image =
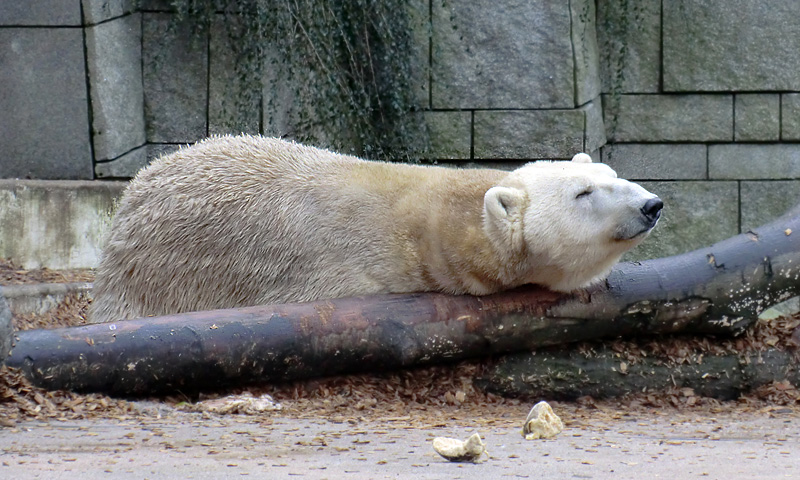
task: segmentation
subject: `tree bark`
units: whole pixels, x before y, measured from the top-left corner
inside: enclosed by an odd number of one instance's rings
[[[670,387],[692,388],[697,395],[727,400],[738,398],[741,394],[772,382],[786,380],[796,385],[800,379],[796,355],[792,352],[770,349],[760,352],[718,355],[704,355],[700,361],[676,364],[653,358],[640,358],[636,363],[624,362],[614,351],[603,349],[588,357],[576,351],[565,349],[557,352],[537,352],[508,355],[484,377],[476,381],[479,387],[489,392],[509,397],[533,397],[560,400],[571,400],[584,396],[599,398],[615,397],[634,392],[657,391]]]
[[[709,247],[673,257],[617,265],[606,282],[589,290],[563,295],[531,286],[484,297],[454,296],[433,293],[346,298],[298,304],[274,305],[174,315],[61,329],[20,331],[14,335],[14,346],[5,363],[20,368],[34,383],[45,388],[104,392],[126,395],[197,390],[255,382],[267,382],[416,365],[534,349],[538,347],[595,338],[677,332],[740,333],[757,318],[758,313],[773,304],[800,293],[800,205],[787,216],[760,228]]]

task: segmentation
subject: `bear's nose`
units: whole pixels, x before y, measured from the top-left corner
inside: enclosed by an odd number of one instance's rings
[[[661,211],[664,205],[661,199],[657,197],[649,199],[641,209],[642,214],[646,217],[651,221],[657,220],[660,216]]]

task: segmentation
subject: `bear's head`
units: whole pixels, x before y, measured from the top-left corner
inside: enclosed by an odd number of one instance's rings
[[[495,248],[509,263],[503,279],[517,284],[536,283],[558,291],[572,291],[604,279],[623,254],[641,242],[655,226],[660,216],[663,203],[658,197],[636,184],[619,178],[611,168],[604,164],[593,163],[588,155],[580,153],[570,161],[541,161],[528,164],[510,173],[501,184],[488,190],[484,197],[484,228]]]

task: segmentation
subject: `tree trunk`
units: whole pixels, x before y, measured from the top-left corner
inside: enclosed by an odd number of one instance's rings
[[[709,247],[678,256],[618,265],[603,285],[571,294],[559,294],[532,286],[483,297],[451,296],[435,293],[346,298],[298,304],[274,305],[174,315],[62,329],[17,331],[7,365],[21,368],[34,383],[45,388],[105,392],[128,395],[205,389],[252,382],[266,382],[415,365],[533,349],[537,347],[602,337],[677,332],[741,333],[766,307],[800,293],[800,205],[788,215],[768,225]]]
[[[739,354],[703,355],[699,361],[677,364],[654,358],[639,358],[636,363],[623,362],[615,352],[605,348],[589,356],[567,349],[556,352],[537,352],[507,355],[486,377],[477,380],[478,386],[487,391],[504,396],[572,400],[587,395],[596,398],[615,397],[634,392],[657,391],[673,386],[692,388],[697,395],[727,400],[738,398],[741,394],[771,382],[787,380],[796,385],[800,379],[796,354],[776,349]]]

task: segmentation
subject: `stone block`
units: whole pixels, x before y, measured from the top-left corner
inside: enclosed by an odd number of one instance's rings
[[[208,38],[205,32],[187,21],[176,22],[172,15],[161,13],[143,13],[143,70],[144,104],[147,140],[156,143],[181,143],[197,141],[207,135],[206,119],[208,64]]]
[[[757,2],[749,0],[707,0],[699,2],[677,1],[663,3],[663,82],[665,91],[800,91],[800,77],[796,73],[800,67],[800,3],[795,0],[776,0],[768,2]]]
[[[430,151],[425,154],[425,158],[432,159],[444,159],[448,160],[459,159],[470,159],[472,142],[472,112],[453,111],[449,112],[437,111],[424,113],[424,118],[428,129],[430,141]]]
[[[432,0],[432,107],[438,109],[575,108],[575,72],[571,33],[571,16],[568,2],[533,2],[514,0],[457,2],[440,0]]]
[[[8,258],[26,268],[46,267],[51,269],[92,268],[97,266],[110,224],[114,202],[119,196],[128,182],[69,181],[53,181],[31,180],[26,181],[2,180],[0,184],[0,223],[3,227],[0,231],[0,258]]]
[[[607,143],[606,132],[603,118],[602,105],[599,97],[578,109],[585,114],[585,127],[583,151],[587,153],[598,152],[601,147]]]
[[[566,159],[585,149],[585,134],[586,112],[578,109],[565,110],[495,111],[476,111],[474,121],[474,158],[479,159]]]
[[[733,137],[733,102],[732,95],[719,95],[702,94],[698,95],[604,95],[604,119],[609,140],[615,142],[694,142],[731,141]]]
[[[735,119],[734,124],[734,138],[736,142],[759,141],[777,141],[780,137],[780,94],[736,94],[734,100]]]
[[[245,27],[243,23],[238,17],[230,15],[216,15],[212,24],[210,39],[209,118],[209,134],[229,134],[247,133],[256,134],[260,131],[261,113],[261,79],[252,67],[252,63],[242,51],[233,45],[234,39],[241,35]]]
[[[800,93],[781,94],[781,139],[784,141],[796,141],[800,140]]]
[[[92,125],[95,159],[100,161],[113,159],[145,143],[145,127],[144,120],[141,57],[141,18],[139,13],[100,24],[86,29],[86,46],[90,84],[92,115]]]
[[[148,146],[142,146],[131,151],[113,160],[95,164],[95,174],[97,179],[120,178],[133,178],[138,171],[149,163],[148,154]]]
[[[614,169],[620,177],[629,179],[646,180],[670,180],[703,179],[707,178],[707,146],[700,144],[615,144],[602,147],[602,161]]]
[[[599,56],[596,29],[596,13],[595,0],[573,0],[569,2],[571,18],[571,32],[574,58],[575,78],[575,105],[582,105],[593,100],[600,95]]]
[[[0,2],[0,26],[24,26],[28,25],[43,26],[81,26],[81,7],[80,0],[33,0],[19,1],[9,0]]]
[[[12,348],[12,335],[14,331],[12,320],[12,313],[1,289],[0,290],[0,365],[4,364]]]
[[[800,179],[800,144],[718,144],[709,146],[709,179]]]
[[[800,204],[800,180],[777,181],[742,181],[740,190],[741,194],[741,231],[745,232],[775,220],[794,206]]]
[[[739,209],[738,182],[731,181],[725,182],[679,181],[681,182],[639,182],[643,187],[656,194],[664,201],[665,206],[659,223],[649,238],[624,257],[625,261],[640,260],[675,255],[706,246],[738,234],[739,230]]]
[[[91,25],[106,21],[112,18],[118,17],[135,11],[138,5],[137,0],[82,0],[85,23]]]
[[[659,92],[661,69],[661,0],[598,0],[597,36],[600,47],[600,73],[603,92],[630,93],[654,93]]]
[[[146,152],[147,156],[147,163],[150,163],[155,160],[163,156],[168,155],[176,151],[184,145],[182,144],[148,144]]]
[[[430,60],[431,20],[429,0],[413,0],[408,2],[409,28],[411,39],[411,76],[409,80],[412,94],[417,106],[421,109],[430,109]]]
[[[34,29],[22,28],[0,28],[0,113],[0,149],[3,159],[0,163],[0,178],[93,179],[83,41],[81,29],[69,28]]]
[[[173,4],[171,0],[138,0],[140,8],[143,11],[175,12],[177,9]]]
[[[296,117],[303,108],[307,109],[301,113],[313,119],[315,114],[309,107],[309,102],[298,102],[296,98],[306,98],[312,94],[301,90],[305,87],[298,85],[294,85],[286,78],[286,74],[280,66],[281,60],[277,51],[266,52],[262,97],[262,118],[263,134],[291,138],[296,129]]]

